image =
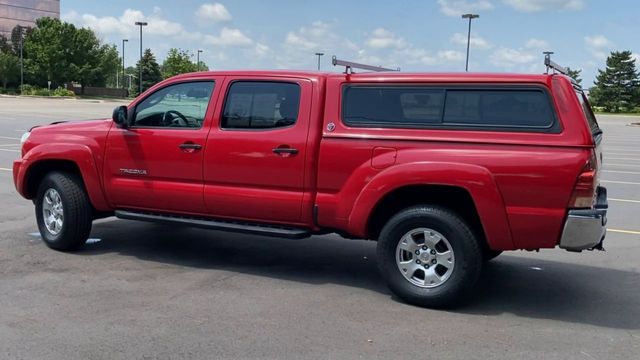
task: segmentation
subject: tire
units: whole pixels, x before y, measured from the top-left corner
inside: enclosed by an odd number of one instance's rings
[[[483,262],[483,252],[480,242],[464,219],[448,209],[438,206],[422,205],[406,209],[398,213],[389,220],[382,229],[377,246],[377,255],[379,270],[393,293],[408,303],[429,308],[449,308],[458,305],[472,293],[478,281]],[[411,259],[408,261],[409,248],[411,248]],[[418,248],[413,250],[413,243],[418,244]],[[421,270],[423,279],[420,278]],[[419,245],[421,239],[423,244]]]
[[[73,174],[65,172],[52,172],[47,174],[39,186],[35,203],[36,218],[39,230],[43,240],[48,247],[61,251],[71,251],[80,248],[88,239],[92,225],[92,209],[87,195],[79,177]]]

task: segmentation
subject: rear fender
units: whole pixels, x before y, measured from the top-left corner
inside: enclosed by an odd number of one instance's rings
[[[379,173],[366,185],[356,199],[348,219],[348,229],[350,233],[360,237],[366,237],[368,220],[377,203],[391,192],[404,186],[421,185],[438,185],[459,187],[465,189],[470,195],[476,207],[490,248],[503,250],[515,249],[510,230],[504,202],[493,177],[489,170],[481,166],[457,163],[429,162],[416,162],[394,166]]]

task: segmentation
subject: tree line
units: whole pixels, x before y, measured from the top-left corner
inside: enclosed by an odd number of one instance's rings
[[[34,28],[17,25],[11,32],[10,39],[0,34],[0,86],[5,90],[19,88],[21,81],[21,68],[23,73],[23,82],[30,88],[36,87],[56,89],[67,84],[75,83],[80,85],[82,94],[86,86],[99,87],[116,87],[116,83],[127,80],[122,77],[122,61],[116,45],[103,43],[96,35],[94,31],[88,28],[79,28],[72,24],[57,19],[44,17],[37,20]],[[158,64],[151,50],[147,48],[141,62],[137,61],[136,67],[129,67],[126,72],[134,76],[131,86],[135,94],[139,88],[139,69],[142,65],[143,79],[143,91],[161,80],[181,73],[208,70],[207,65],[201,61],[199,65],[192,61],[193,55],[187,51],[176,49],[171,49],[162,65]],[[20,61],[22,54],[23,66]]]

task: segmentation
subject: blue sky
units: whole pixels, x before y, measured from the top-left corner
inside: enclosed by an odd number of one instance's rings
[[[640,2],[636,0],[599,1],[591,0],[399,0],[392,1],[274,0],[245,0],[199,1],[195,0],[149,1],[113,0],[105,1],[61,0],[62,19],[80,26],[93,28],[105,42],[121,45],[121,39],[127,38],[126,65],[134,65],[139,55],[139,31],[133,22],[143,20],[150,22],[143,32],[143,45],[152,49],[161,62],[169,48],[175,47],[194,52],[199,48],[203,50],[201,57],[212,69],[315,69],[317,60],[313,53],[320,51],[328,55],[322,58],[322,68],[331,70],[330,57],[334,54],[341,58],[410,71],[463,71],[465,60],[467,23],[459,15],[468,12],[478,13],[481,17],[473,22],[469,71],[512,72],[540,72],[544,70],[542,50],[555,50],[554,60],[563,65],[583,69],[584,86],[591,86],[598,68],[603,68],[606,56],[611,50],[631,50],[640,61],[640,23],[637,19],[640,9]]]

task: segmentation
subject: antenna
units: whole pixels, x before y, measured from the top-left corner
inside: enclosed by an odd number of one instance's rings
[[[557,72],[562,74],[564,75],[568,75],[568,71],[567,68],[561,66],[551,60],[551,55],[555,53],[550,51],[546,51],[542,53],[545,55],[544,62],[545,67],[546,65],[546,73],[549,74],[549,71],[552,70],[554,75]]]
[[[394,69],[386,68],[378,66],[374,66],[363,64],[342,60],[338,59],[335,55],[332,58],[332,62],[333,66],[345,66],[345,74],[354,74],[353,69],[359,69],[372,71],[376,72],[393,71],[400,71],[400,68]]]

